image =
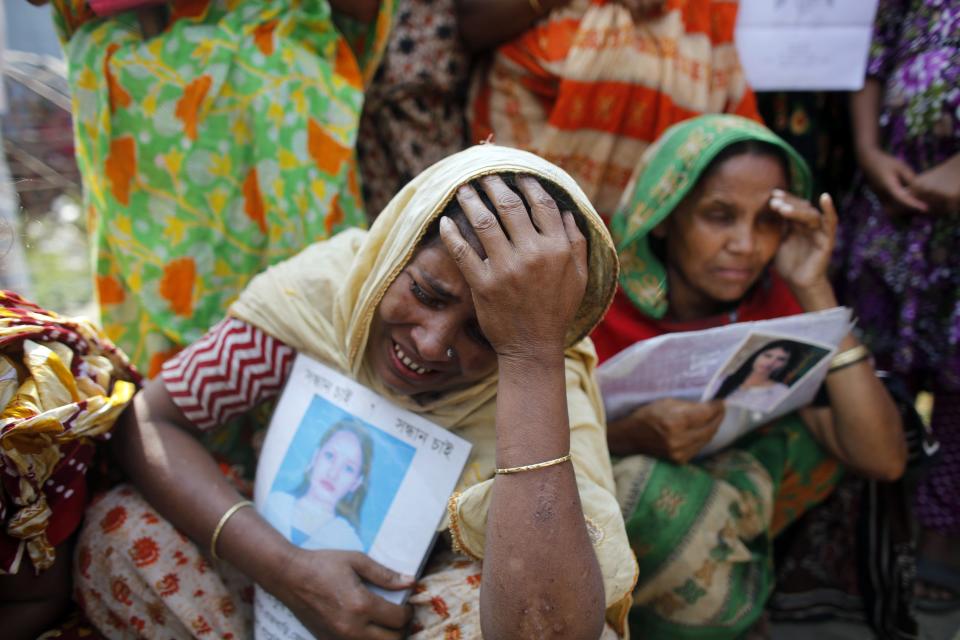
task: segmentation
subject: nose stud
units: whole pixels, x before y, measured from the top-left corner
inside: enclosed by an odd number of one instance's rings
[[[446,351],[446,355],[449,360],[453,360],[455,358],[456,354],[455,350],[451,345]]]

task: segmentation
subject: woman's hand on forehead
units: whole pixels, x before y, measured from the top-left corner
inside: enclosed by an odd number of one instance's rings
[[[499,220],[487,207],[471,185],[462,185],[457,194],[459,203],[488,256],[483,260],[464,238],[453,221],[445,218],[440,223],[441,238],[470,287],[482,331],[500,357],[562,355],[567,332],[580,305],[588,281],[587,241],[577,227],[572,212],[559,210],[556,203],[534,177],[519,176],[517,182],[522,198],[497,175],[480,179],[481,186],[496,209]],[[529,212],[524,204],[524,199],[530,206]]]
[[[780,190],[774,190],[770,199],[770,207],[788,222],[788,231],[775,257],[775,266],[780,274],[796,293],[801,289],[826,286],[828,278],[827,271],[835,242],[838,217],[831,197],[827,193],[820,196],[820,210],[804,199]]]

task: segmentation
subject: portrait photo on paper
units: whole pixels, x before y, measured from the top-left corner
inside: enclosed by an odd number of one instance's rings
[[[264,517],[293,544],[306,549],[337,549],[367,552],[376,537],[416,452],[416,448],[315,395],[286,451],[265,503]]]
[[[711,382],[705,395],[708,399],[720,399],[731,405],[738,406],[761,413],[771,412],[798,387],[800,382],[828,357],[832,349],[828,346],[769,334],[751,333],[742,341]]]

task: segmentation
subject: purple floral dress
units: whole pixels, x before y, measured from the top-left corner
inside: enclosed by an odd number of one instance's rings
[[[938,462],[919,485],[915,504],[917,517],[925,528],[950,536],[960,536],[960,212],[945,216],[906,216],[894,219],[888,215],[861,176],[842,215],[836,259],[839,288],[844,301],[855,309],[865,341],[877,355],[881,365],[908,376],[914,384],[934,390],[933,428],[942,445]],[[960,0],[880,0],[867,74],[885,83],[880,123],[881,140],[887,150],[921,173],[960,152]]]
[[[960,393],[960,215],[889,217],[862,177],[843,212],[837,257],[843,268],[838,271],[846,303],[854,306],[867,344],[880,356],[883,365],[908,375],[925,386]],[[920,173],[960,152],[960,0],[881,0],[867,74],[881,80],[885,85],[880,124],[882,141],[887,151],[903,160]]]

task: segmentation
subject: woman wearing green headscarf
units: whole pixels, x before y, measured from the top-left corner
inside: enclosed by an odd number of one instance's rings
[[[623,457],[615,465],[618,495],[640,570],[630,625],[645,638],[734,638],[757,622],[773,584],[772,540],[791,520],[830,493],[844,468],[872,478],[895,479],[904,471],[905,453],[900,418],[884,387],[877,379],[868,354],[851,334],[843,339],[826,380],[826,399],[751,433],[715,455],[693,460],[714,434],[725,413],[723,400],[704,402],[664,397],[609,421],[608,440],[612,454]],[[810,203],[810,172],[796,152],[766,128],[737,116],[709,115],[683,122],[669,129],[644,157],[611,224],[621,263],[620,289],[608,315],[592,336],[603,360],[637,341],[672,332],[699,330],[732,323],[817,311],[838,306],[826,274],[838,218],[829,195],[820,196],[820,211]]]

